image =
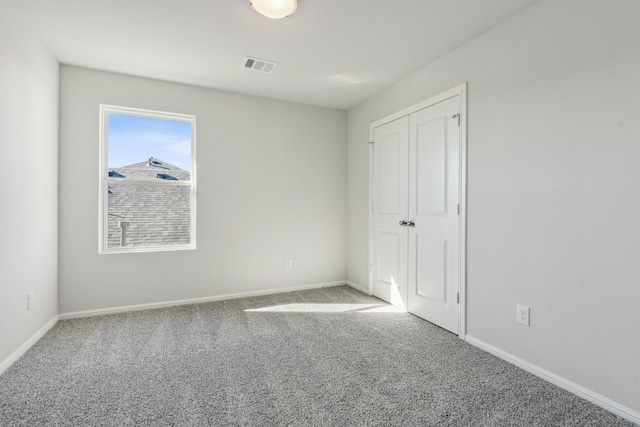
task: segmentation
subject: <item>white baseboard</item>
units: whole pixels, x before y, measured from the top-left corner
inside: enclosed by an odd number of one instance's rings
[[[337,281],[291,287],[272,289],[257,291],[252,291],[206,297],[187,299],[123,306],[99,309],[63,313],[58,316],[60,320],[99,316],[120,313],[138,311],[167,307],[210,302],[217,301],[240,298],[298,291],[328,287],[338,286],[347,284],[347,281]]]
[[[58,316],[56,316],[48,322],[5,360],[0,363],[0,376],[14,363],[23,355],[41,338],[58,322]]]
[[[472,345],[496,356],[522,369],[562,388],[609,411],[636,424],[640,425],[640,413],[575,383],[517,357],[471,336],[465,335],[465,341]]]
[[[359,285],[355,283],[350,281],[346,281],[346,284],[351,287],[359,291],[368,295],[371,295],[370,291],[369,291],[368,287],[364,287]]]

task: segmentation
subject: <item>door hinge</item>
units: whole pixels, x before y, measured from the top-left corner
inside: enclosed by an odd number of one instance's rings
[[[457,118],[458,124],[459,127],[460,125],[461,114],[459,113],[456,114],[451,117],[453,118]]]
[[[368,144],[370,144],[372,148],[373,151],[375,148],[375,146],[374,141],[369,141]]]
[[[457,214],[460,215],[460,204],[458,204],[457,207]]]
[[[457,302],[459,305],[460,301],[460,295],[461,294],[457,293]]]

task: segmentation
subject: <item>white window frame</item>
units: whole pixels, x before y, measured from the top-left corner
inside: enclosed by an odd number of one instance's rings
[[[191,115],[116,106],[100,104],[99,109],[100,120],[99,128],[100,132],[99,141],[99,254],[124,253],[151,252],[187,250],[196,250],[196,120],[196,116]],[[127,179],[109,177],[108,170],[108,146],[109,114],[115,114],[187,122],[191,124],[191,157],[192,161],[189,181],[183,180]],[[108,186],[113,182],[121,185],[134,184],[166,185],[175,186],[185,186],[190,187],[190,243],[160,246],[138,246],[108,247]]]

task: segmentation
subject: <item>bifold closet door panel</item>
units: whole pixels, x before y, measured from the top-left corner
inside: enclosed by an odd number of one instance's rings
[[[409,115],[409,132],[408,217],[413,224],[408,229],[408,311],[426,319],[454,333],[458,333],[458,303],[457,299],[459,287],[459,217],[460,133],[457,116],[460,111],[459,95]]]
[[[400,225],[401,221],[407,218],[408,202],[408,117],[404,117],[385,124],[374,129],[373,180],[372,190],[373,202],[372,210],[373,232],[372,246],[373,261],[372,272],[373,294],[378,297],[395,305],[406,307],[407,283],[407,253],[408,247],[406,227]]]

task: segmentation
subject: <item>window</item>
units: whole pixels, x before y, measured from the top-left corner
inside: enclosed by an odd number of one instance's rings
[[[195,190],[196,186],[195,135],[195,116],[112,106],[100,105],[100,253],[138,252],[195,249]]]

